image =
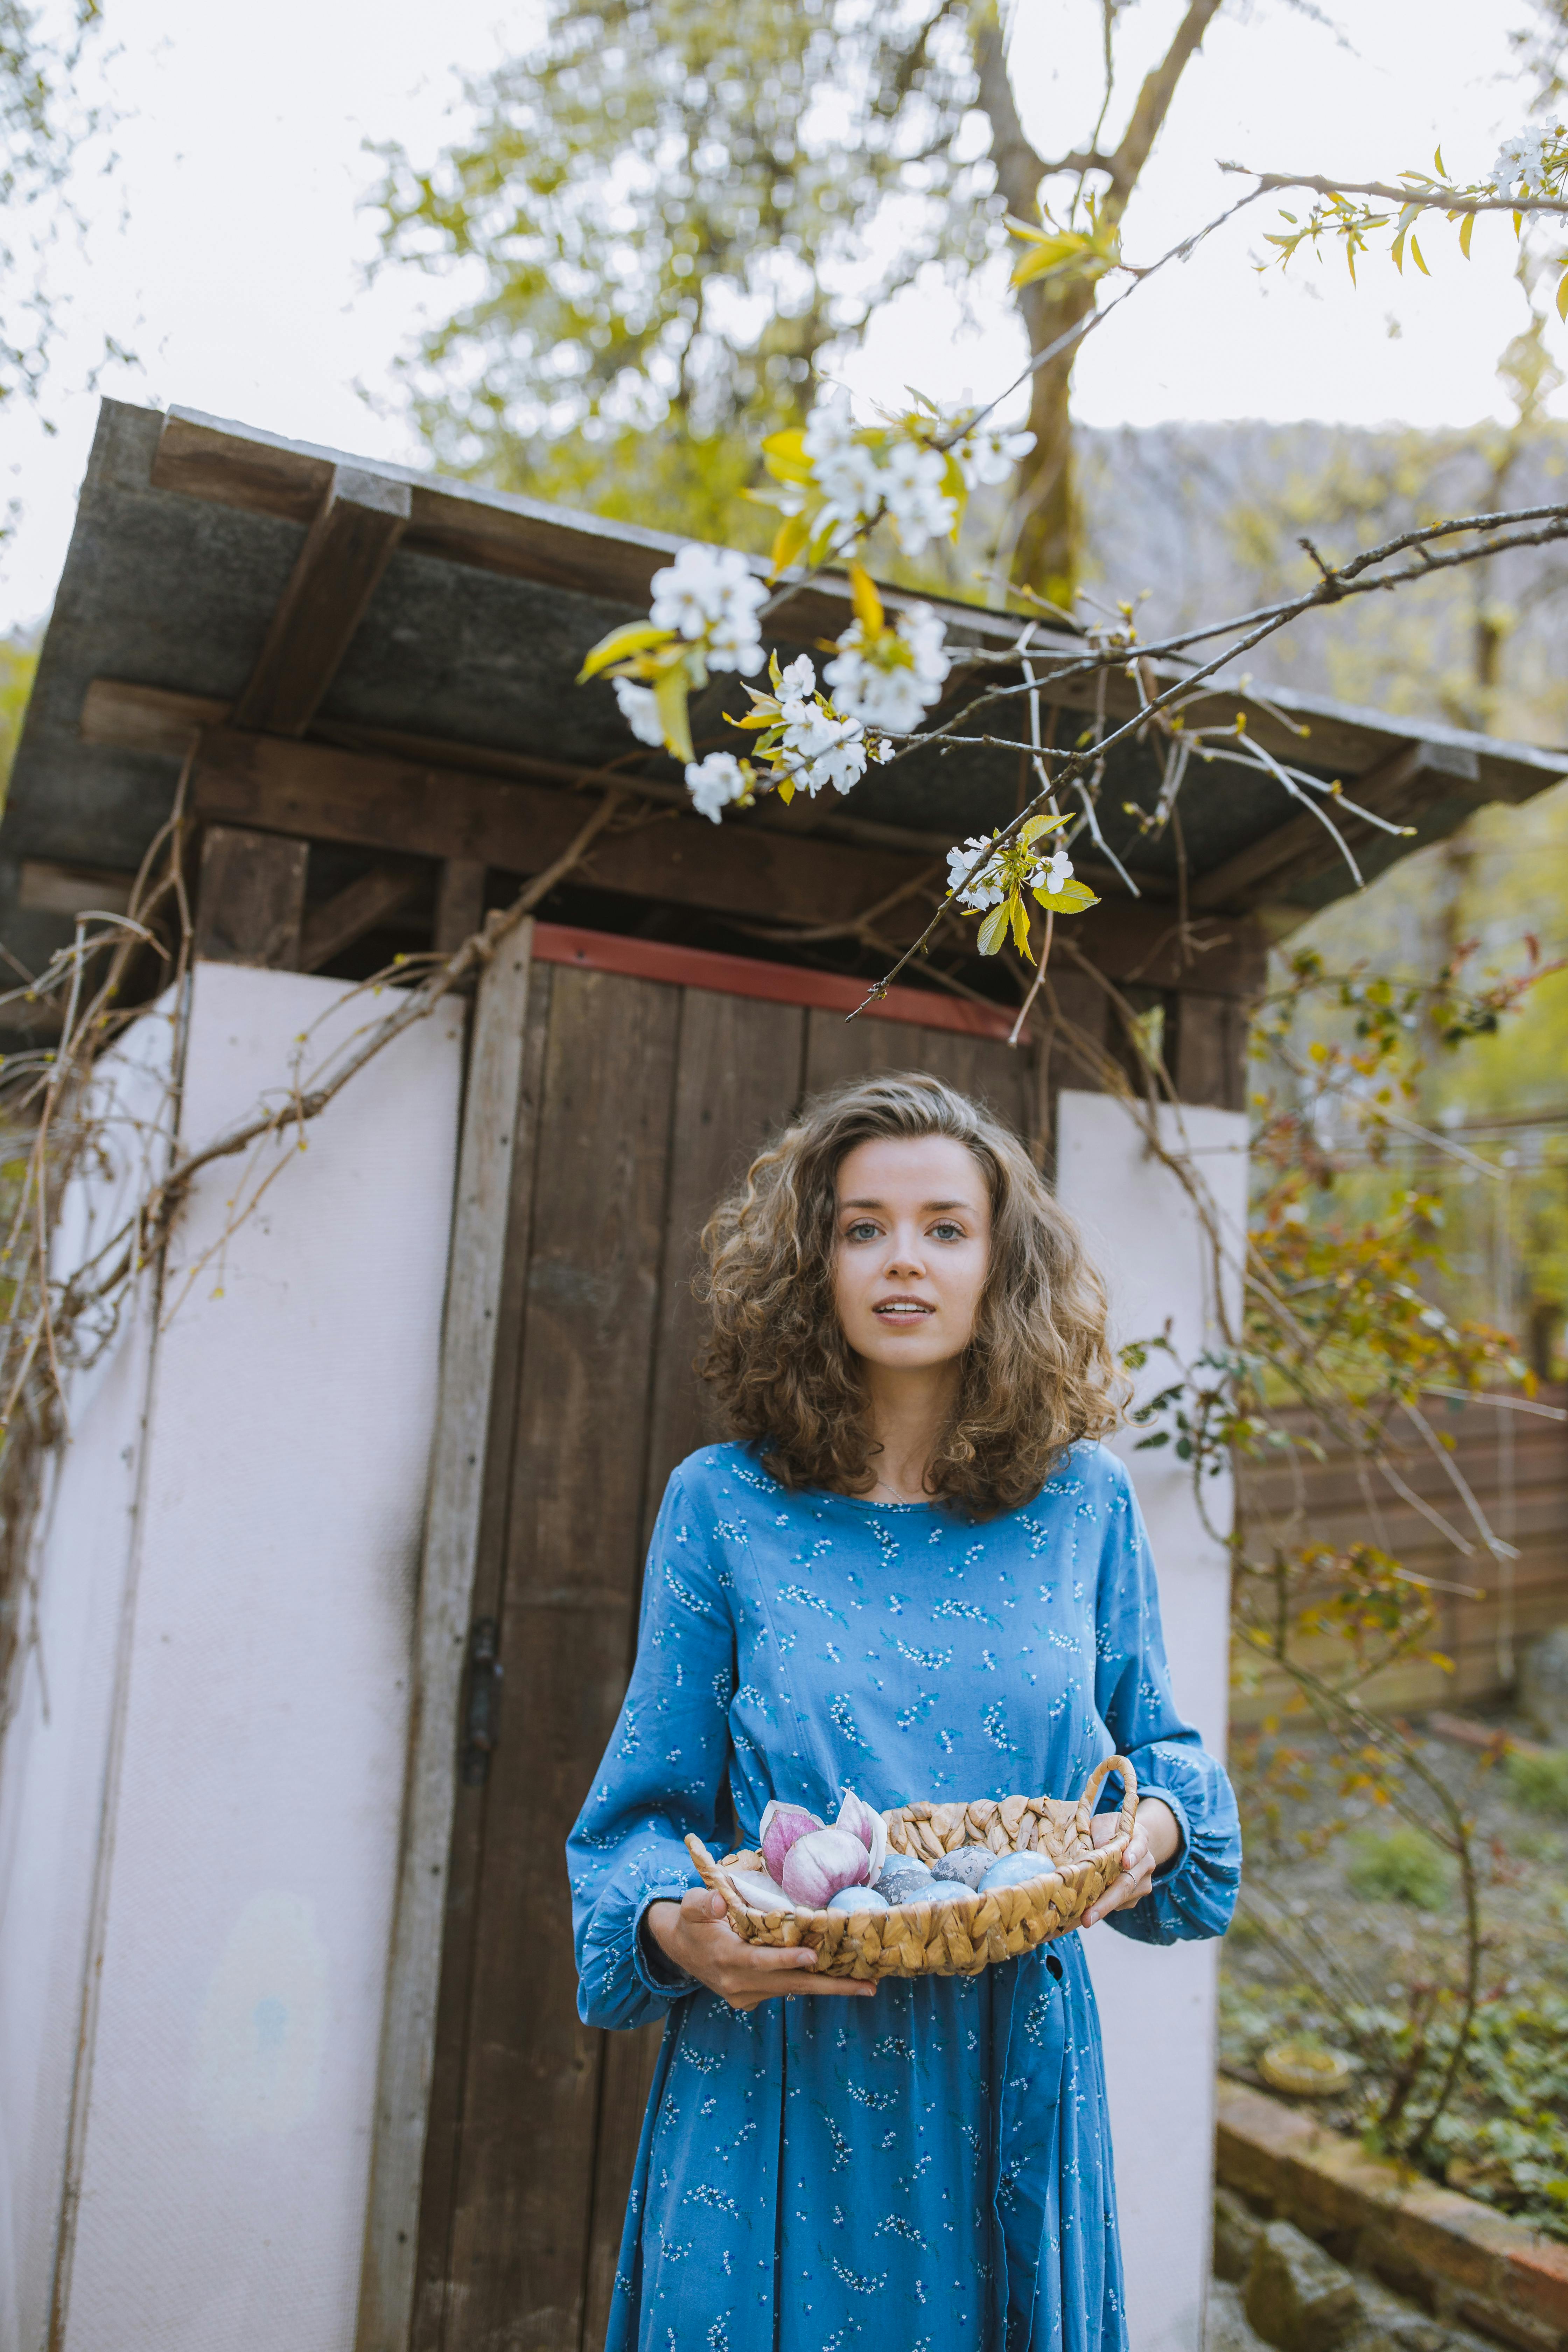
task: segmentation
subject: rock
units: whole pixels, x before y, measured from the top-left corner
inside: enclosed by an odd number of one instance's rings
[[[1518,1698],[1520,1709],[1539,1738],[1552,1746],[1568,1746],[1568,1623],[1552,1629],[1527,1646],[1519,1674]]]
[[[1246,2319],[1239,2288],[1236,2284],[1215,2279],[1209,2288],[1204,2340],[1204,2352],[1262,2352],[1260,2341]]]
[[[1260,2231],[1244,2295],[1247,2318],[1258,2334],[1281,2352],[1336,2352],[1366,2315],[1358,2284],[1351,2273],[1289,2222],[1274,2221]]]
[[[1264,2227],[1237,2194],[1224,2187],[1217,2187],[1215,2193],[1213,2270],[1221,2281],[1240,2284],[1247,2281]]]

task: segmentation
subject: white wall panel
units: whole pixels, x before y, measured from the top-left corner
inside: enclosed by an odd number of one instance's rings
[[[152,1331],[151,1278],[129,1300],[90,1361],[70,1377],[67,1444],[50,1476],[35,1540],[9,1721],[0,1746],[0,2352],[35,2352],[47,2335],[106,1775],[112,1740],[118,1663],[124,1635]],[[68,1274],[112,1236],[163,1164],[173,1123],[174,1014],[164,1009],[141,1019],[100,1066],[96,1092],[101,1146],[89,1169],[68,1188],[58,1220],[54,1265]]]
[[[1218,1946],[1211,1943],[1159,1948],[1135,1944],[1101,1925],[1085,1939],[1103,2021],[1133,2352],[1199,2352],[1209,2271]],[[1067,1090],[1060,1096],[1058,1194],[1077,1217],[1110,1286],[1116,1344],[1157,1335],[1169,1322],[1173,1345],[1188,1363],[1216,1335],[1214,1261],[1191,1199],[1117,1097]],[[1168,1447],[1138,1454],[1135,1432],[1117,1442],[1131,1469],[1159,1568],[1163,1618],[1177,1703],[1216,1753],[1225,1754],[1228,1689],[1229,1576],[1227,1554],[1203,1528],[1187,1465]],[[1246,1218],[1247,1124],[1242,1113],[1169,1106],[1160,1112],[1163,1140],[1189,1153],[1207,1189],[1223,1235],[1232,1288]],[[1206,1482],[1206,1516],[1221,1530],[1230,1524],[1229,1478]],[[1171,1383],[1171,1360],[1155,1354],[1138,1382],[1144,1395]]]
[[[137,1601],[127,1668],[125,1724],[63,2352],[346,2352],[353,2341],[381,2010],[404,1782],[412,1605],[434,1407],[458,1112],[461,1014],[453,1005],[415,1028],[356,1077],[308,1134],[211,1167],[198,1181],[173,1246],[153,1384]],[[207,1139],[288,1085],[293,1044],[315,1023],[310,1061],[389,1008],[305,975],[201,964],[195,974],[183,1095],[184,1139]],[[232,1203],[277,1167],[259,1205],[226,1238]]]

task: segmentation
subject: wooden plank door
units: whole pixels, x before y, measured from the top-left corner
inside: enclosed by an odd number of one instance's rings
[[[475,1595],[475,1619],[494,1621],[501,1672],[499,1735],[483,1778],[465,1778],[458,1793],[418,2247],[416,2352],[596,2352],[603,2343],[624,2212],[658,2031],[602,2035],[578,2023],[563,1843],[614,1725],[633,1654],[642,1555],[669,1469],[713,1432],[692,1362],[700,1334],[690,1287],[700,1229],[721,1190],[808,1092],[864,1070],[922,1066],[980,1096],[1025,1133],[1031,1128],[1032,1062],[995,1041],[717,992],[561,964],[537,971],[529,999],[522,1108],[531,1148],[519,1152]]]

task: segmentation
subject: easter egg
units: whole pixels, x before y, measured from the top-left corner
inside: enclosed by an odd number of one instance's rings
[[[974,1890],[956,1880],[933,1878],[925,1898],[932,1903],[966,1902],[974,1899]]]
[[[967,1844],[947,1853],[942,1865],[942,1875],[945,1879],[958,1882],[972,1889],[978,1888],[983,1878],[997,1858],[987,1845]]]
[[[905,1906],[929,1900],[933,1882],[928,1871],[906,1867],[900,1864],[884,1869],[879,1880],[878,1890],[891,1906]]]
[[[886,1897],[879,1891],[864,1886],[843,1888],[834,1895],[826,1906],[826,1911],[850,1914],[888,1910],[889,1906]]]
[[[979,1893],[985,1894],[1042,1879],[1048,1874],[1048,1866],[1039,1855],[1026,1853],[1007,1854],[995,1858],[980,1881]]]

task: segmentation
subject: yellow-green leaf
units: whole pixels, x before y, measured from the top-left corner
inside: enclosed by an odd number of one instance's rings
[[[785,772],[780,774],[776,787],[777,794],[786,806],[792,803],[797,788],[790,774]]]
[[[1065,913],[1080,912],[1099,902],[1098,897],[1084,885],[1075,879],[1068,879],[1049,889],[1037,888],[1033,893],[1038,903],[1053,912]]]
[[[1435,163],[1437,175],[1440,179],[1447,180],[1447,176],[1442,156],[1440,142],[1435,150]]]
[[[1035,961],[1030,944],[1028,918],[1020,898],[1015,897],[1008,903],[1011,909],[1013,940],[1021,957],[1032,964]]]
[[[981,925],[977,937],[977,948],[984,957],[998,952],[1007,935],[1010,920],[1010,911],[1008,904],[1005,903],[988,912]]]
[[[683,762],[690,762],[694,758],[688,711],[688,683],[683,667],[676,666],[663,671],[654,682],[656,703],[668,750]]]
[[[1021,829],[1017,838],[1026,845],[1046,832],[1059,829],[1069,822],[1068,816],[1043,814],[1029,819]]]
[[[876,587],[869,575],[858,562],[850,562],[848,572],[854,611],[865,635],[869,638],[882,635],[886,625],[883,607]]]
[[[798,557],[811,535],[812,522],[807,513],[803,510],[784,519],[773,541],[771,555],[772,573],[775,577]]]
[[[1555,306],[1560,318],[1568,321],[1568,268],[1565,268],[1560,281],[1555,301]]]
[[[586,682],[611,664],[637,652],[676,641],[676,632],[649,623],[628,625],[610,633],[591,648],[578,675],[577,683]]]
[[[1423,274],[1431,276],[1425,262],[1416,238],[1412,235],[1410,241],[1410,247],[1412,256]]]
[[[1464,215],[1459,230],[1458,243],[1462,257],[1468,260],[1470,252],[1470,244],[1477,215],[1472,212]]]
[[[770,473],[778,480],[804,482],[811,478],[813,461],[805,449],[804,428],[794,427],[782,430],[765,437],[762,445],[763,459]]]

